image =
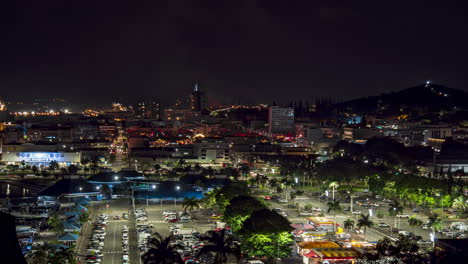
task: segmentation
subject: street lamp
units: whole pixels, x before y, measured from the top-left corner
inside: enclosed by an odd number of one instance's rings
[[[177,203],[178,191],[180,190],[180,186],[178,184],[176,187],[176,192],[177,190],[176,195],[174,202],[175,201],[175,208],[177,204],[176,203]]]
[[[79,187],[79,189],[81,192],[83,188],[81,187]]]
[[[118,176],[114,176],[114,179],[117,180],[120,178]]]

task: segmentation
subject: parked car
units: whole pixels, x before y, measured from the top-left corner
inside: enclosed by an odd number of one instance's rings
[[[416,244],[421,245],[432,245],[432,241],[428,241],[420,240],[416,242],[418,243]]]
[[[360,215],[363,213],[360,211],[353,211],[352,214],[355,215]]]
[[[301,213],[300,211],[300,216],[312,216],[315,214],[313,212],[303,211]]]
[[[388,228],[391,226],[388,224],[384,223],[380,223],[379,222],[378,227],[383,227]]]
[[[401,218],[408,218],[411,217],[407,214],[397,214],[396,217]]]

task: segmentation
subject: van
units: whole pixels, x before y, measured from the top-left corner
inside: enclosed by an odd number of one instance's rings
[[[399,231],[398,234],[405,236],[410,236],[410,232],[406,231]]]

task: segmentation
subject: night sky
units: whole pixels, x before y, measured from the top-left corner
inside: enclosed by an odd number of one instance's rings
[[[161,1],[31,1],[20,6],[17,0],[1,6],[0,77],[0,96],[66,96],[70,98],[108,102],[115,98],[130,100],[153,96],[169,101],[188,94],[195,82],[199,82],[201,89],[207,92],[211,102],[231,103],[236,102],[251,103],[313,98],[317,96],[332,96],[338,99],[347,99],[415,86],[427,80],[468,91],[467,63],[468,59],[468,19],[465,6],[449,5],[449,1],[325,1],[294,1],[290,0],[186,1],[173,0]],[[345,2],[361,3],[359,5],[341,4]]]

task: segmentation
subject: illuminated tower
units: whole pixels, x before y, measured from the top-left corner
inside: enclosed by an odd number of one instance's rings
[[[199,92],[198,83],[196,83],[190,97],[190,110],[193,111],[201,111],[204,107],[204,93],[200,91]]]

